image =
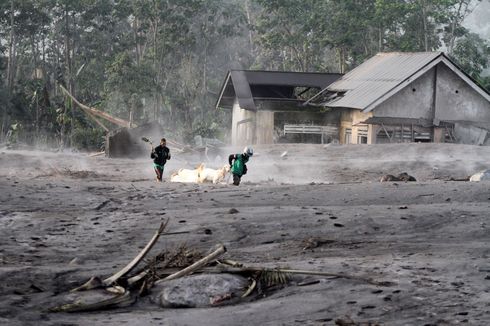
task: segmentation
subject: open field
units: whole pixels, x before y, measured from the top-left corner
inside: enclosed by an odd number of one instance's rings
[[[340,319],[362,324],[399,325],[490,325],[490,182],[473,183],[447,180],[464,178],[490,166],[490,147],[443,144],[414,144],[331,146],[291,144],[257,147],[249,165],[249,171],[238,188],[230,185],[155,183],[150,159],[118,160],[79,154],[0,150],[0,324],[11,325],[160,325],[333,325]],[[151,253],[183,243],[205,251],[221,242],[229,249],[225,257],[251,265],[276,266],[356,275],[395,283],[390,286],[377,286],[350,279],[310,276],[271,292],[267,296],[229,306],[188,309],[162,309],[143,297],[134,306],[108,311],[85,313],[47,313],[46,308],[58,304],[66,291],[81,284],[94,275],[108,276],[129,262],[149,240],[162,220],[170,218],[168,231],[186,231],[190,233],[162,236]],[[166,168],[165,177],[173,170],[197,165],[201,158],[175,153]],[[416,177],[418,182],[378,182],[382,175],[406,172]],[[226,149],[217,157],[211,155],[209,166],[220,167],[234,149]]]

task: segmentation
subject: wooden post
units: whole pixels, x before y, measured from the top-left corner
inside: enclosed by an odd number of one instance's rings
[[[433,141],[436,143],[442,143],[444,142],[445,134],[445,129],[443,128],[438,128],[434,127],[433,130]]]
[[[392,138],[390,136],[383,123],[381,123],[381,125],[386,135],[389,140],[390,144],[392,142]]]

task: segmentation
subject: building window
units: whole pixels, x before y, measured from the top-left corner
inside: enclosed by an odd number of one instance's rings
[[[352,142],[352,132],[351,128],[346,128],[345,130],[345,134],[344,143],[347,144],[351,144]]]
[[[368,126],[364,125],[365,126],[360,126],[356,129],[358,130],[357,135],[357,144],[367,144],[368,132]]]
[[[358,136],[358,144],[367,144],[367,136]]]

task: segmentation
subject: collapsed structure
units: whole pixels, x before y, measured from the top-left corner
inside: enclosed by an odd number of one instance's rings
[[[233,112],[232,139],[236,145],[242,141],[249,143],[273,143],[272,137],[260,137],[261,133],[271,135],[278,122],[273,116],[287,109],[308,118],[308,112],[314,111],[323,117],[319,119],[311,119],[306,123],[297,124],[291,119],[292,124],[288,124],[287,117],[282,122],[284,135],[290,130],[307,133],[316,132],[326,134],[344,144],[366,144],[400,142],[452,142],[481,145],[490,143],[490,94],[465,73],[442,52],[403,53],[395,52],[378,54],[343,76],[325,73],[332,81],[306,100],[292,96],[276,97],[273,108],[263,105],[264,100],[257,91],[266,85],[272,89],[284,85],[280,80],[275,80],[276,84],[266,79],[266,72],[256,75],[248,71],[232,72],[228,74],[217,103],[218,107],[229,108],[232,102]],[[294,77],[299,76],[289,72],[291,78],[287,85],[306,85],[305,81]],[[252,86],[249,93],[243,93],[246,82]],[[252,127],[248,128],[238,127],[248,122]],[[311,78],[313,74],[305,73],[304,78]],[[290,107],[291,100],[295,101],[296,106]],[[249,76],[256,78],[248,81]]]
[[[325,126],[324,130],[317,130],[320,134],[326,133],[337,138],[338,129],[336,122],[341,115],[326,115],[322,113],[323,109],[318,106],[305,104],[309,98],[323,89],[339,78],[342,74],[295,72],[260,71],[233,70],[227,74],[215,106],[232,110],[232,122],[231,133],[232,145],[257,144],[266,144],[276,142],[278,134],[290,131],[295,132],[294,128],[287,129],[291,126],[300,126],[306,123],[313,123],[319,126]]]

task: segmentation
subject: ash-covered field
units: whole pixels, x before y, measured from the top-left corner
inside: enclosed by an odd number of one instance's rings
[[[289,144],[257,147],[239,187],[225,184],[180,184],[168,182],[170,173],[180,168],[190,168],[205,160],[203,156],[173,152],[173,158],[167,164],[163,183],[155,183],[150,159],[112,159],[81,154],[0,150],[0,324],[11,325],[274,325],[333,325],[343,322],[347,325],[490,325],[490,182],[455,181],[490,167],[490,147],[447,144],[402,144],[333,146]],[[188,232],[182,234],[162,235],[150,254],[183,245],[205,251],[222,242],[228,250],[224,257],[249,265],[331,272],[390,282],[390,286],[376,286],[359,280],[308,275],[250,299],[226,306],[182,309],[160,308],[144,296],[128,307],[104,311],[76,313],[49,313],[46,308],[62,303],[67,291],[83,283],[92,276],[109,276],[132,260],[146,244],[162,221],[169,218],[168,232]],[[237,148],[208,153],[206,166],[220,168]],[[384,174],[396,175],[404,171],[415,177],[417,182],[378,182]]]

